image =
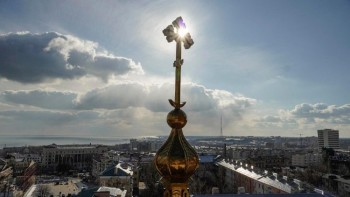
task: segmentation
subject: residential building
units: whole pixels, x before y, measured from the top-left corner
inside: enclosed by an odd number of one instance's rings
[[[92,168],[92,172],[91,173],[93,177],[97,177],[104,171],[109,167],[112,165],[117,163],[119,161],[111,159],[110,157],[104,155],[102,156],[98,156],[93,158]]]
[[[253,194],[287,194],[292,193],[299,192],[301,188],[301,182],[295,179],[291,180],[287,179],[287,177],[281,176],[275,173],[260,173],[260,171],[256,171],[252,168],[250,166],[238,165],[223,160],[218,162],[217,163],[220,169],[224,171],[223,173],[225,182],[224,184],[228,186],[237,188],[244,189],[245,192]]]
[[[345,154],[340,153],[336,153],[334,156],[330,156],[329,159],[329,163],[331,171],[331,173],[342,175],[349,175],[350,173],[350,156],[349,156]]]
[[[281,169],[282,167],[289,166],[290,159],[283,156],[274,155],[270,156],[261,156],[253,157],[246,159],[246,162],[251,165],[252,165],[256,168],[258,168],[268,170],[277,169]]]
[[[115,187],[121,188],[127,190],[127,195],[128,197],[131,193],[133,186],[133,171],[131,166],[130,166],[126,163],[119,163],[116,165],[112,165],[99,175],[98,180],[100,186]]]
[[[9,192],[11,188],[10,187],[12,180],[13,169],[10,166],[6,160],[0,158],[0,192],[3,192],[4,194]],[[1,193],[0,194],[0,196],[4,196],[6,195],[1,195]]]
[[[199,154],[199,167],[191,178],[190,185],[190,190],[195,193],[209,193],[213,192],[211,187],[215,186],[219,186],[218,183],[218,179],[217,177],[218,173],[218,169],[215,163],[218,156],[216,155],[208,154],[210,155],[204,154]]]
[[[41,163],[42,158],[41,157],[39,154],[25,154],[24,157],[25,160],[29,162],[32,161],[36,162],[37,163]]]
[[[148,138],[144,139],[130,139],[130,151],[133,152],[155,152],[160,148],[163,143],[163,142],[156,139],[151,138]]]
[[[44,168],[51,170],[56,170],[60,166],[65,166],[71,170],[86,170],[90,171],[92,167],[92,159],[94,155],[102,154],[108,150],[107,146],[96,145],[60,145],[52,144],[43,148],[42,157],[42,164]]]
[[[341,176],[333,174],[325,174],[322,178],[323,186],[329,191],[338,195],[342,197],[346,197],[350,196],[350,176]]]
[[[21,174],[16,177],[16,185],[20,186],[20,189],[25,192],[28,189],[35,183],[36,177],[36,172],[37,164],[33,161],[29,162],[27,162],[27,165],[25,169],[23,169]]]
[[[340,148],[339,143],[339,131],[337,130],[328,129],[324,129],[322,130],[318,130],[318,147],[320,151],[321,151],[323,147],[328,148],[339,149]]]
[[[320,154],[307,153],[305,154],[296,154],[292,155],[292,166],[305,167],[319,164],[320,163],[322,159],[322,155]]]
[[[105,186],[101,187],[94,193],[93,197],[125,197],[127,192],[126,190],[122,190],[118,188],[112,187],[103,187]]]

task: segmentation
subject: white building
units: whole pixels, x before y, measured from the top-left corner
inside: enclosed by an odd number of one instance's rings
[[[320,154],[316,154],[308,153],[306,154],[296,154],[292,155],[292,166],[296,166],[305,167],[313,165],[316,165],[320,163],[321,161],[322,155]]]
[[[319,150],[323,150],[321,149],[325,147],[328,148],[339,149],[339,131],[337,130],[328,129],[324,129],[322,130],[318,130],[318,144]]]
[[[27,162],[33,161],[37,163],[41,163],[42,159],[42,157],[38,154],[26,154],[24,155],[25,161],[29,161]]]
[[[50,168],[56,169],[58,165],[69,165],[71,169],[75,169],[79,170],[91,168],[92,164],[92,156],[98,154],[102,154],[107,151],[107,147],[99,145],[58,145],[52,144],[43,148],[42,158],[42,162],[43,166]]]

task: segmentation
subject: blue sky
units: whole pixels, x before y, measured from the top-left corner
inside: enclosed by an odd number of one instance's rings
[[[218,135],[220,131],[220,116],[223,116],[224,135],[266,135],[297,136],[301,133],[305,136],[315,136],[317,129],[329,128],[340,129],[340,137],[350,137],[350,94],[348,90],[350,55],[350,1],[288,1],[284,0],[254,1],[203,1],[0,1],[0,126],[2,134],[54,135],[127,136],[167,135],[170,130],[165,121],[166,114],[172,109],[167,101],[173,94],[175,43],[167,43],[161,31],[178,16],[183,17],[195,43],[192,48],[184,51],[182,100],[188,101],[184,109],[188,116],[188,123],[184,129],[186,135]]]

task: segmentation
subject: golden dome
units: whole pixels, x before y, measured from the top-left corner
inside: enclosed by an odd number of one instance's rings
[[[167,182],[172,183],[186,183],[190,177],[194,174],[195,170],[198,168],[199,160],[198,155],[185,138],[183,134],[182,129],[177,129],[173,128],[169,137],[163,146],[159,150],[155,158],[155,164],[157,169],[160,174]]]

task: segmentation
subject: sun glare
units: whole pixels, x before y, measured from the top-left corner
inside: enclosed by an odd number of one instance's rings
[[[179,28],[178,33],[178,34],[182,39],[188,32],[187,28]]]

